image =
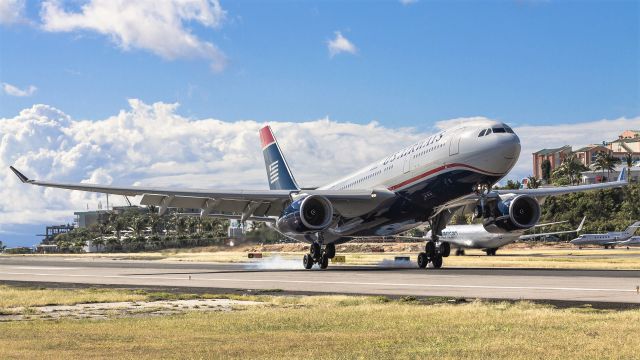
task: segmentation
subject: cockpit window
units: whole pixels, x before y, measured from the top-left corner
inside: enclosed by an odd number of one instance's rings
[[[487,135],[491,134],[492,130],[491,129],[487,129],[485,135]]]
[[[486,130],[487,129],[483,130],[479,133],[478,137],[481,137],[485,135]]]
[[[496,127],[498,128],[493,128],[493,133],[505,133],[506,131],[505,129],[501,127]]]
[[[504,126],[504,127],[508,133],[509,133],[513,134],[514,132],[509,126],[505,125]]]

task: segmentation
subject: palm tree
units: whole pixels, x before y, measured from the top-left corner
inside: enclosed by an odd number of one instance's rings
[[[160,226],[163,222],[163,219],[156,213],[150,213],[148,217],[148,221],[151,231],[152,234],[157,234]]]
[[[574,184],[578,183],[582,172],[589,169],[581,163],[574,154],[570,154],[569,156],[565,157],[561,164],[553,173],[554,177],[559,178],[565,177],[569,180],[570,184]]]
[[[631,168],[633,165],[633,160],[632,155],[631,153],[627,153],[626,155],[625,153],[625,161],[628,168],[627,174],[630,174],[631,170]]]
[[[146,226],[146,220],[144,217],[140,216],[135,216],[131,218],[131,222],[130,227],[132,231],[136,234],[136,237],[140,237],[142,232],[145,230]]]
[[[110,220],[110,226],[112,230],[116,233],[116,236],[119,243],[121,239],[121,232],[127,228],[124,219],[114,214],[115,216],[111,222]]]

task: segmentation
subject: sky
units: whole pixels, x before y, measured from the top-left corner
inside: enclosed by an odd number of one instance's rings
[[[625,129],[640,129],[640,3],[636,1],[336,1],[92,0],[46,1],[0,0],[0,170],[0,220],[0,240],[11,246],[35,243],[45,224],[72,222],[72,212],[105,204],[101,195],[32,188],[19,184],[7,166],[14,164],[31,177],[69,181],[213,188],[266,188],[266,183],[256,130],[265,123],[271,123],[298,180],[305,186],[320,185],[379,158],[453,122],[480,117],[503,121],[513,126],[522,139],[521,159],[508,177],[518,179],[531,174],[531,153],[543,147],[578,146],[614,139]]]

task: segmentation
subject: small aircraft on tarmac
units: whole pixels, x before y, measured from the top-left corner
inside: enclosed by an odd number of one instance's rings
[[[640,221],[636,221],[625,230],[620,232],[610,232],[603,234],[583,234],[572,240],[569,242],[580,248],[585,245],[597,245],[604,246],[605,249],[614,248],[632,237],[636,231],[640,226]]]

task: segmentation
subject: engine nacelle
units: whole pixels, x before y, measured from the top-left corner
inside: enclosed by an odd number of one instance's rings
[[[311,195],[301,199],[297,200],[291,203],[284,211],[282,216],[278,220],[276,224],[278,230],[284,233],[304,233],[321,231],[329,227],[333,219],[333,207],[331,203],[326,197],[318,195]]]
[[[484,226],[485,230],[492,233],[502,233],[511,231],[528,229],[536,225],[540,219],[541,213],[540,205],[536,199],[527,195],[514,195],[506,197],[501,197],[501,199],[489,205],[489,215],[485,217]]]

